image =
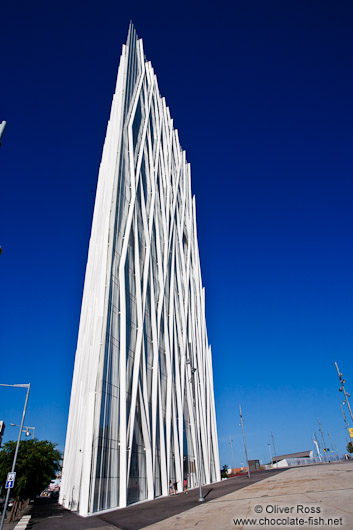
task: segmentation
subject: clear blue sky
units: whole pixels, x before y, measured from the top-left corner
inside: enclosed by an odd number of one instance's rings
[[[348,1],[279,1],[159,2],[51,2],[22,0],[2,5],[0,72],[1,84],[0,119],[9,121],[0,150],[0,243],[4,249],[0,259],[0,319],[1,383],[32,382],[26,425],[35,426],[38,437],[55,441],[63,449],[85,269],[98,171],[120,54],[131,18],[157,74],[161,93],[165,96],[192,169],[192,187],[196,195],[201,264],[206,293],[208,332],[213,352],[214,377],[221,464],[231,464],[230,433],[234,441],[235,464],[244,460],[237,405],[242,404],[250,458],[267,459],[271,429],[278,453],[312,448],[311,438],[319,419],[341,452],[346,447],[338,380],[333,362],[337,360],[353,392],[353,174],[353,4]],[[0,389],[0,416],[7,424],[20,422],[25,390]],[[16,434],[8,426],[5,441]]]

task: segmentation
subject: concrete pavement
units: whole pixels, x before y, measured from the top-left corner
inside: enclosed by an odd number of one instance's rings
[[[269,528],[276,529],[285,527],[306,529],[319,528],[338,528],[346,530],[353,530],[353,462],[344,462],[335,464],[323,464],[304,467],[292,468],[279,475],[272,476],[262,481],[209,502],[207,505],[197,507],[161,522],[146,527],[146,530],[186,530],[198,528],[204,530],[233,530],[246,528],[251,529]]]
[[[150,525],[164,520],[198,506],[199,489],[191,489],[188,494],[181,493],[176,495],[158,498],[152,501],[147,501],[134,504],[126,508],[115,510],[95,516],[84,518],[63,508],[47,498],[37,498],[32,510],[31,528],[38,530],[89,530],[94,529],[109,530],[113,529],[128,530],[138,530]],[[204,506],[211,501],[264,479],[275,474],[284,473],[281,470],[258,472],[252,475],[250,480],[245,476],[238,477],[203,487],[203,492],[205,499]]]
[[[143,528],[147,530],[187,530],[191,529],[214,530],[277,528],[289,527],[306,529],[319,528],[338,528],[346,530],[353,530],[353,462],[332,463],[257,473],[253,475],[250,480],[245,477],[239,477],[204,487],[205,503],[198,503],[198,489],[190,491],[188,495],[182,493],[175,496],[164,497],[151,501],[138,503],[126,508],[87,518],[83,518],[46,499],[38,499],[32,509],[32,517],[28,527],[37,530],[138,530]]]
[[[211,502],[230,493],[256,483],[270,476],[283,473],[283,470],[276,470],[272,471],[262,471],[252,474],[249,480],[247,476],[242,476],[209,485],[203,487],[203,494],[205,498],[205,502],[201,503],[198,501],[199,495],[199,488],[191,489],[188,494],[181,493],[167,497],[161,497],[153,501],[139,503],[132,505],[127,508],[100,515],[99,518],[104,520],[108,523],[114,525],[122,530],[139,530],[147,526],[155,523],[166,524],[164,521],[172,516],[177,516],[183,512],[188,512],[193,509],[199,507],[201,511]]]

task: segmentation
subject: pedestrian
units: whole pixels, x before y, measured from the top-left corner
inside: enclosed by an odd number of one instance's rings
[[[169,482],[169,494],[172,495],[173,491],[173,485],[171,479]]]
[[[174,494],[177,494],[177,485],[178,481],[175,481],[173,485],[174,485]]]
[[[183,484],[184,486],[184,493],[187,494],[188,494],[187,487],[187,479],[185,476]]]

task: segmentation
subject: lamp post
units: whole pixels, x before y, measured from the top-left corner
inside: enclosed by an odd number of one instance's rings
[[[351,407],[349,401],[350,394],[346,391],[344,384],[346,383],[345,379],[343,377],[343,373],[340,372],[336,361],[335,364],[339,378],[341,385],[341,386],[339,389],[339,391],[343,391],[345,397],[345,401],[344,405],[346,403],[348,407],[352,421],[353,421],[353,415]]]
[[[23,426],[22,431],[23,432],[28,436],[30,435],[30,432],[28,431],[32,430],[32,439],[34,439],[35,431],[35,427]],[[10,426],[19,427],[21,426],[13,423],[10,423]]]
[[[197,431],[195,428],[195,437],[197,446],[196,449],[197,462],[198,472],[199,492],[199,496],[198,501],[201,502],[205,501],[203,494],[202,487],[201,460],[200,450],[201,450]],[[193,410],[194,412],[195,424],[196,426],[196,413],[195,390],[195,383],[194,376],[197,368],[191,366],[191,362],[190,359],[187,359],[186,362],[190,367],[191,375],[190,381],[192,385]]]
[[[327,448],[324,436],[322,429],[322,427],[319,418],[318,419],[319,429],[321,436],[323,444],[323,447],[322,447],[324,454],[324,461],[327,461],[327,456],[326,458],[327,452]]]
[[[12,385],[6,384],[0,384],[0,386],[11,387],[23,388],[27,388],[27,390],[24,407],[20,427],[19,434],[16,446],[12,467],[11,472],[14,472],[16,463],[19,446],[20,441],[22,433],[28,400],[30,388],[30,384],[16,384]],[[9,498],[10,494],[10,489],[8,487],[5,502],[3,508],[2,518],[0,525],[0,530],[4,529],[3,528]]]
[[[272,460],[271,447],[271,443],[266,444],[268,445],[270,457],[270,463],[272,466]]]
[[[327,431],[328,439],[329,437],[330,447],[331,445],[330,449],[331,453],[334,453],[334,443],[333,445],[332,441],[329,431]],[[336,450],[336,454],[338,457],[337,448]]]
[[[340,405],[341,410],[343,415],[345,426],[346,429],[348,434],[348,439],[346,434],[346,438],[347,444],[349,441],[350,434],[348,422],[347,421],[346,416],[343,409],[342,405]]]
[[[245,437],[244,426],[244,420],[242,414],[241,405],[239,405],[240,417],[241,424],[240,422],[240,424],[242,428],[243,437],[245,453],[247,463],[248,471],[248,477],[250,480],[250,469],[247,452]]]
[[[273,448],[274,452],[274,457],[278,456],[276,454],[275,444],[274,441],[274,437],[272,432],[271,430],[271,435]]]
[[[234,458],[233,445],[233,441],[231,437],[231,434],[230,436],[230,442],[229,442],[231,447],[232,457],[232,469],[234,469]]]

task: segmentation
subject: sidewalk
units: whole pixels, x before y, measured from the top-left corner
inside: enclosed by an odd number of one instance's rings
[[[189,530],[197,528],[203,530],[237,530],[245,528],[256,530],[263,528],[279,529],[286,526],[292,528],[308,529],[339,528],[343,530],[353,530],[353,462],[343,462],[341,463],[315,465],[306,467],[292,468],[279,475],[272,476],[262,481],[214,500],[204,506],[200,506],[158,523],[146,527],[146,530]]]
[[[4,523],[3,530],[11,530],[15,529],[17,525],[20,521],[22,517],[30,515],[32,507],[30,503],[21,513],[15,520],[9,523],[7,520],[10,516],[10,509],[8,512],[7,518]],[[2,513],[0,516],[1,517]]]
[[[201,503],[198,501],[199,495],[199,488],[191,489],[188,494],[181,493],[165,497],[160,497],[152,501],[138,503],[125,508],[97,516],[102,520],[122,530],[139,530],[155,523],[161,522],[161,527],[165,529],[169,522],[171,516],[175,516],[199,507],[202,511],[208,504],[217,499],[237,490],[243,489],[251,484],[255,484],[271,476],[282,474],[284,470],[272,470],[268,471],[260,471],[252,474],[250,480],[246,475],[203,486],[203,494],[205,501]]]
[[[198,501],[199,492],[197,488],[189,491],[187,495],[183,493],[134,504],[126,508],[116,510],[95,516],[84,518],[65,509],[50,499],[44,498],[37,498],[33,507],[30,528],[37,530],[89,530],[93,529],[110,530],[139,530],[151,524],[166,520],[170,517],[191,509],[200,505]],[[250,480],[245,476],[239,477],[202,487],[205,498],[204,506],[213,500],[218,498],[274,475],[284,473],[281,470],[258,472],[253,474]]]
[[[183,493],[140,503],[95,516],[84,518],[63,508],[49,498],[38,498],[32,508],[32,517],[27,529],[40,530],[138,530],[142,529],[155,530],[224,530],[248,528],[254,530],[262,528],[280,529],[286,526],[294,529],[335,528],[342,530],[353,530],[353,461],[331,464],[323,464],[280,470],[259,472],[252,475],[250,480],[244,476],[203,487],[205,502],[198,503],[198,489],[190,490],[187,496]],[[8,526],[4,526],[5,530],[13,530]]]

